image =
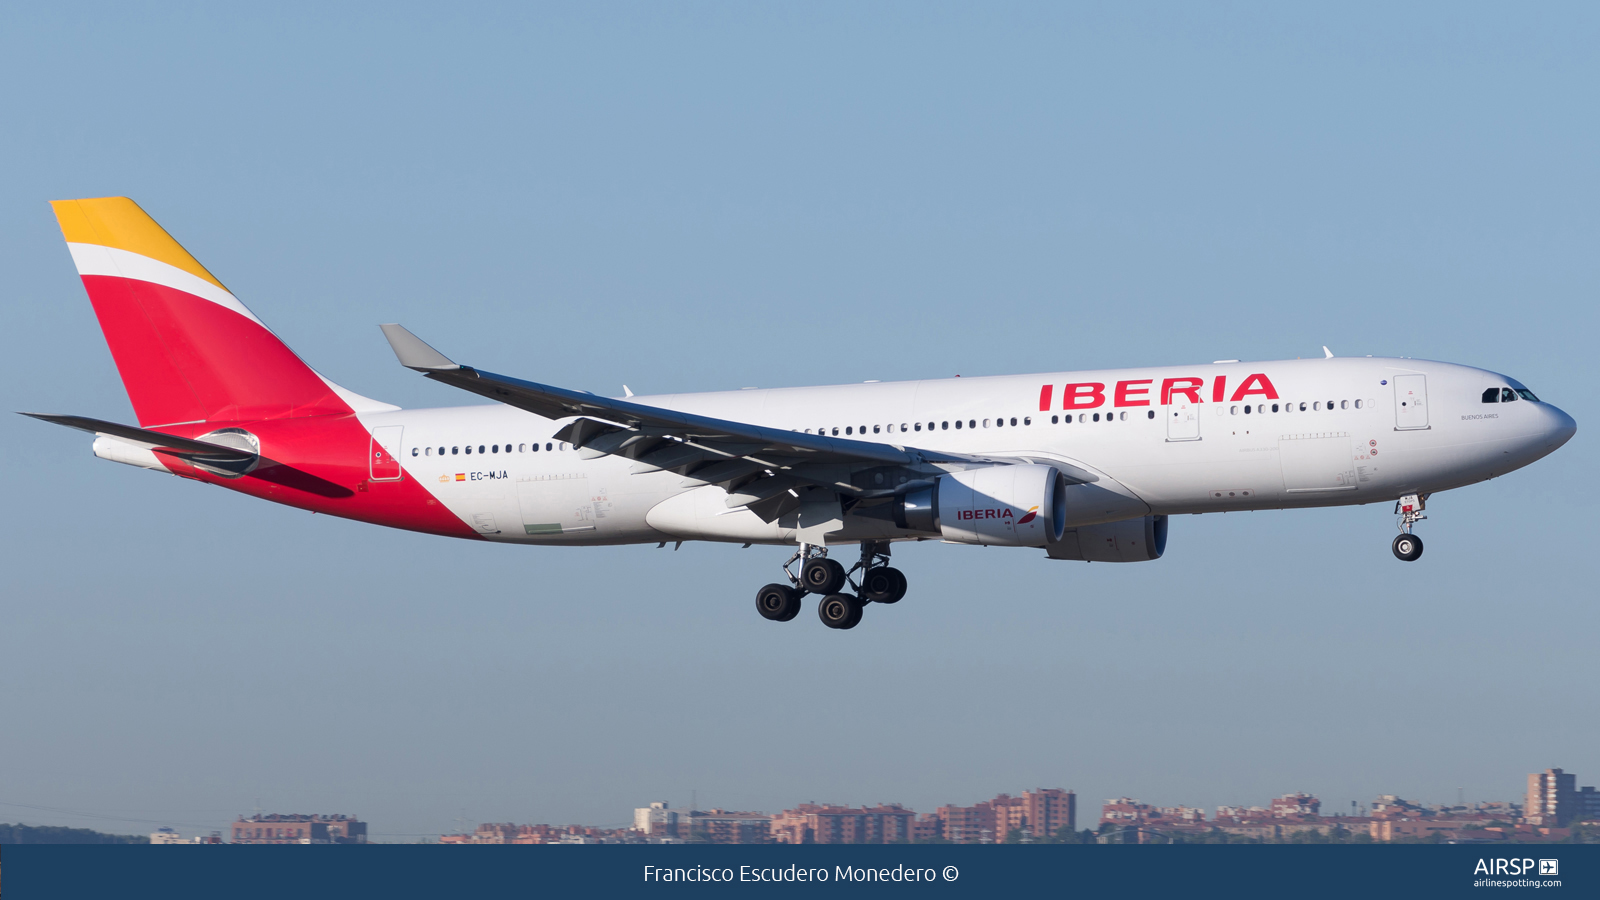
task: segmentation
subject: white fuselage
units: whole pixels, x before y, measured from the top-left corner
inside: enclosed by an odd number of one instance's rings
[[[1485,390],[1523,387],[1514,380],[1479,368],[1410,359],[1333,358],[843,385],[635,397],[634,402],[734,421],[953,453],[1038,460],[1093,474],[1109,501],[1081,522],[1127,519],[1141,516],[1390,502],[1405,494],[1437,492],[1485,480],[1529,464],[1561,446],[1576,430],[1572,418],[1549,404],[1532,400],[1484,403]],[[632,460],[577,451],[552,437],[565,424],[501,405],[363,413],[360,420],[400,458],[406,474],[486,539],[535,544],[606,544],[698,539],[769,543],[794,542],[794,527],[724,505],[725,491],[666,470],[631,475]],[[888,522],[872,521],[846,527],[839,540],[902,538]]]

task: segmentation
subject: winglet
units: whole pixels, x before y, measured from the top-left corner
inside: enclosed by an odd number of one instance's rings
[[[1325,357],[1329,359],[1334,358],[1334,354],[1329,349],[1327,346],[1323,346]]]
[[[419,371],[433,371],[458,369],[462,367],[453,362],[399,324],[388,323],[379,325],[402,366]]]

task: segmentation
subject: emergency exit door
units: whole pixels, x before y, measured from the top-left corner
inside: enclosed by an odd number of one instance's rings
[[[1429,428],[1426,382],[1426,375],[1398,375],[1394,380],[1396,424],[1396,430],[1420,430]]]
[[[373,429],[369,450],[369,473],[371,481],[392,481],[401,479],[402,473],[400,459],[401,441],[403,426],[384,426]]]
[[[1200,440],[1198,404],[1174,392],[1173,400],[1166,408],[1167,430],[1167,442]]]

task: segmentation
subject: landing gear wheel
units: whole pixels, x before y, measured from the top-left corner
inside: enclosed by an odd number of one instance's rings
[[[800,613],[802,592],[797,589],[783,584],[773,583],[765,586],[757,593],[756,602],[759,613],[766,619],[783,622],[792,620]]]
[[[868,570],[862,581],[862,598],[877,603],[892,604],[903,598],[907,589],[907,579],[900,570],[885,565]]]
[[[1411,534],[1402,534],[1397,536],[1392,545],[1393,554],[1400,560],[1408,562],[1417,560],[1423,554],[1423,543],[1419,537]]]
[[[825,557],[814,557],[803,564],[800,571],[800,580],[803,587],[808,592],[826,595],[835,594],[846,585],[846,572],[841,564]]]
[[[840,629],[850,629],[859,623],[862,617],[862,603],[856,597],[846,594],[835,593],[824,597],[818,605],[819,616],[824,624],[831,628]]]

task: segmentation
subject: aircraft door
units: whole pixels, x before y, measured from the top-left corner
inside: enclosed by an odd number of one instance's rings
[[[1396,425],[1396,430],[1421,430],[1429,428],[1426,383],[1426,375],[1398,375],[1394,378]]]
[[[1191,441],[1200,439],[1198,405],[1175,391],[1171,402],[1166,408],[1167,432],[1166,440],[1170,442],[1179,441]]]
[[[371,481],[393,481],[400,480],[402,476],[400,456],[403,426],[383,426],[373,429],[369,450],[369,475]]]

